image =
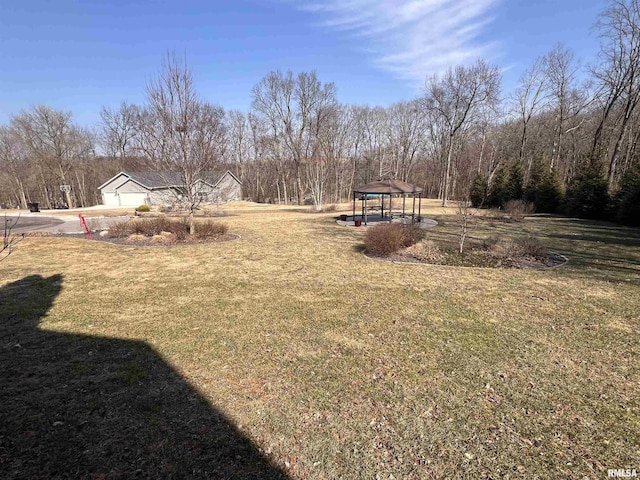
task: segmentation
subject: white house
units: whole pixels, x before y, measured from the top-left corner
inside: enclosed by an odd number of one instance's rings
[[[107,206],[116,206],[137,207],[144,204],[149,205],[164,205],[174,203],[185,187],[181,174],[171,172],[120,172],[99,187],[102,197],[102,203]],[[198,195],[202,197],[203,203],[214,202],[223,202],[241,199],[241,183],[233,173],[227,170],[220,172],[207,172],[196,182]]]

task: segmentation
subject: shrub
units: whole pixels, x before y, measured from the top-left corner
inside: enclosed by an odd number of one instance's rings
[[[437,245],[430,241],[423,241],[406,248],[405,253],[422,262],[439,263],[443,261],[445,257]]]
[[[544,261],[548,257],[548,253],[546,249],[538,239],[534,237],[509,238],[491,237],[484,242],[484,248],[490,252],[494,256],[503,259],[517,260],[520,259],[532,259],[540,261]]]
[[[387,223],[377,225],[368,229],[365,235],[365,247],[367,252],[374,255],[383,256],[387,256],[399,250],[404,247],[409,247],[424,238],[424,231],[415,225],[405,225],[398,223]]]
[[[324,212],[335,212],[337,208],[335,204],[330,204],[325,206],[324,206],[322,210]]]
[[[129,236],[132,232],[131,227],[128,221],[121,221],[110,225],[108,230],[110,238],[121,238]]]
[[[403,225],[405,235],[403,245],[404,247],[408,247],[418,242],[419,242],[425,238],[425,231],[417,225]]]
[[[511,219],[518,222],[523,221],[525,216],[530,215],[535,212],[535,204],[521,200],[509,200],[504,207],[504,211],[509,215]]]
[[[136,211],[139,212],[150,212],[150,208],[148,205],[144,204],[136,208]]]
[[[143,235],[149,237],[160,234],[162,232],[169,232],[175,234],[178,239],[184,239],[189,232],[189,226],[181,221],[171,220],[165,217],[152,217],[154,218],[143,219],[139,219],[128,222],[128,231],[135,234]]]
[[[195,234],[197,238],[201,239],[205,239],[211,237],[218,237],[222,236],[226,234],[228,230],[228,225],[208,220],[200,223],[196,223],[195,228]]]
[[[530,236],[516,239],[515,243],[519,252],[521,256],[535,259],[540,261],[545,260],[548,256],[547,250],[539,240],[535,237]]]

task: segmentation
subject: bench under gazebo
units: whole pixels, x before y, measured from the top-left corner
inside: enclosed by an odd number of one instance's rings
[[[403,222],[410,218],[410,223],[421,223],[421,211],[422,189],[406,182],[398,180],[380,180],[355,187],[353,191],[353,220],[356,221],[356,201],[358,197],[361,202],[361,220],[366,226],[371,212],[380,212],[381,219],[384,220],[386,212],[389,222],[399,217]],[[393,212],[392,201],[394,196],[398,197],[402,197],[402,212]],[[369,205],[369,200],[377,197],[380,199],[379,205],[373,204]],[[408,196],[411,200],[411,214],[407,210],[406,205]],[[388,207],[385,211],[385,201],[388,196]],[[416,216],[416,198],[418,201],[418,211]]]

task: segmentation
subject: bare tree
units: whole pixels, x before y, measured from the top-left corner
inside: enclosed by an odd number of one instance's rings
[[[544,63],[544,59],[538,58],[533,64],[521,77],[512,98],[514,109],[518,116],[521,124],[521,132],[518,156],[520,162],[524,161],[528,130],[528,127],[534,115],[544,108],[547,97],[546,87],[548,82],[545,74]],[[525,179],[529,177],[533,158],[530,154],[526,162]]]
[[[618,114],[613,123],[617,130],[608,160],[608,175],[610,189],[617,185],[619,157],[623,140],[628,131],[633,116],[640,99],[640,0],[612,0],[609,7],[600,16],[597,26],[601,39],[601,46],[599,56],[600,66],[591,70],[599,87],[596,98],[599,102],[601,114],[593,139],[591,155],[594,160],[601,153],[600,145],[604,128],[611,115]]]
[[[246,177],[246,167],[247,163],[250,159],[251,139],[249,123],[245,114],[237,110],[230,110],[227,115],[227,125],[228,141],[229,145],[228,152],[231,163],[234,165],[236,175],[244,184]]]
[[[20,207],[26,210],[27,206],[27,198],[24,180],[27,176],[27,170],[28,156],[23,146],[15,134],[8,127],[0,126],[0,164],[4,169],[13,179],[17,188]]]
[[[563,142],[564,136],[568,131],[566,125],[568,120],[576,116],[582,105],[577,106],[576,113],[576,103],[571,101],[576,98],[573,85],[579,68],[572,52],[562,45],[557,45],[545,58],[545,74],[549,84],[549,91],[555,117],[553,137],[553,148],[551,156],[550,168],[553,170],[562,157]]]
[[[93,154],[93,138],[89,131],[80,128],[71,122],[71,113],[58,111],[45,106],[38,106],[28,111],[24,111],[12,118],[10,127],[30,156],[36,163],[42,179],[42,186],[48,203],[59,192],[58,187],[63,184],[70,185],[74,183],[70,174],[72,170],[79,162]],[[71,191],[64,191],[65,203],[70,208],[75,207],[75,197]]]
[[[123,101],[117,109],[113,109],[105,107],[100,111],[101,125],[100,143],[106,153],[113,158],[119,160],[119,169],[124,168],[124,161],[132,152],[134,145],[134,141],[138,131],[140,111],[138,107]]]
[[[335,84],[331,83],[324,84],[319,81],[315,72],[308,73],[304,72],[295,77],[290,71],[285,75],[278,71],[270,73],[258,84],[252,89],[252,108],[269,122],[277,136],[282,136],[293,162],[295,182],[299,205],[304,203],[304,192],[302,176],[302,166],[312,156],[315,138],[312,131],[322,127],[317,123],[325,116],[322,112],[336,102]]]
[[[4,215],[3,230],[3,242],[2,247],[0,250],[0,261],[4,260],[7,257],[12,253],[15,246],[23,237],[24,239],[24,234],[18,235],[13,233],[13,229],[18,223],[20,217],[13,219]]]
[[[425,107],[443,120],[447,148],[443,178],[442,199],[442,205],[446,206],[449,193],[453,155],[457,140],[466,128],[477,120],[481,108],[492,108],[497,105],[500,85],[500,77],[498,69],[481,60],[469,67],[461,66],[451,69],[441,78],[435,75],[427,81]]]
[[[391,159],[392,177],[404,181],[408,181],[412,173],[420,151],[423,147],[424,137],[424,132],[426,128],[426,117],[418,101],[414,101],[397,103],[390,106],[386,115],[387,123],[387,141]]]
[[[140,132],[140,146],[148,157],[155,171],[164,176],[168,185],[175,185],[175,178],[179,179],[179,185],[174,191],[174,200],[188,211],[191,235],[195,233],[194,213],[203,200],[200,188],[201,182],[208,180],[208,173],[212,171],[224,154],[225,136],[223,109],[203,101],[196,92],[191,72],[184,60],[180,60],[173,54],[168,54],[163,69],[157,79],[151,82],[147,88],[148,104],[141,115]]]

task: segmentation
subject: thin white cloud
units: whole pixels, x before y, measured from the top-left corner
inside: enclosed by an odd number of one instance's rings
[[[480,42],[479,37],[485,31],[492,20],[491,11],[499,0],[289,0],[297,7],[317,15],[320,27],[347,32],[358,37],[375,65],[417,86],[423,85],[428,75],[440,73],[455,65],[470,63],[481,57],[490,59],[495,57],[498,45],[493,42]]]

